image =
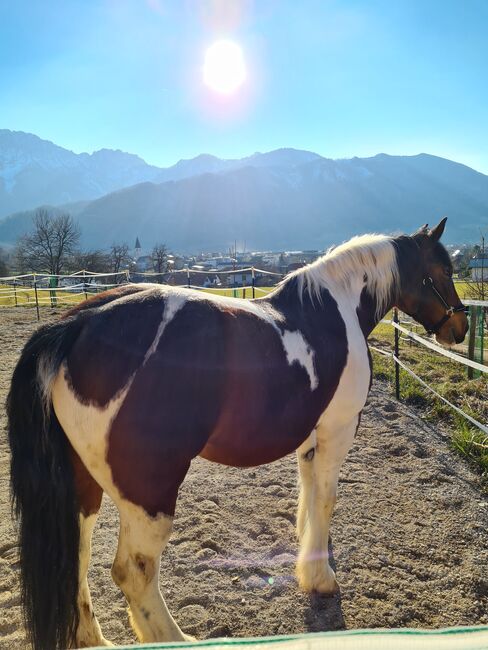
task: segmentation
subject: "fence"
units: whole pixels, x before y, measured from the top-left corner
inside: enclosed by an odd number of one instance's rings
[[[393,311],[393,319],[381,321],[391,326],[394,330],[393,350],[389,351],[370,345],[370,349],[381,355],[391,358],[395,365],[395,399],[400,400],[400,367],[404,370],[427,390],[480,430],[488,441],[488,423],[480,422],[465,412],[442,395],[420,377],[400,359],[399,343],[401,335],[405,338],[415,342],[434,352],[466,366],[470,371],[474,370],[481,374],[488,374],[488,365],[476,361],[472,358],[468,358],[444,348],[408,329],[403,325],[411,323],[407,321],[400,321],[396,307]],[[480,324],[481,338],[481,358],[483,362],[483,326],[488,306],[488,301],[469,301],[463,301],[469,308],[471,331],[476,333],[476,321]],[[471,344],[468,349],[469,354],[473,349]],[[474,335],[470,335],[470,343],[474,339]],[[477,319],[478,314],[482,315]]]
[[[0,278],[0,306],[33,305],[36,309],[37,319],[40,320],[39,306],[57,307],[73,305],[93,294],[130,282],[158,282],[218,293],[224,292],[231,296],[246,298],[265,294],[270,290],[258,285],[265,278],[270,278],[268,284],[272,285],[283,278],[282,274],[253,267],[247,267],[228,271],[182,269],[163,273],[151,272],[131,272],[127,270],[110,273],[96,273],[84,270],[64,275],[36,273],[5,277]],[[211,282],[203,286],[191,280],[203,276],[212,276],[217,282]],[[235,278],[226,286],[222,286],[220,277]],[[242,286],[235,281],[237,276],[250,282]]]

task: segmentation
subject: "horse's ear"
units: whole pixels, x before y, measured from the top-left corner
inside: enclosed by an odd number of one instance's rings
[[[444,231],[446,222],[448,217],[444,217],[439,223],[439,224],[432,229],[429,233],[429,237],[432,242],[435,243],[439,241]]]
[[[417,230],[412,236],[414,237],[417,235],[428,235],[429,233],[429,231],[428,224],[426,223]]]

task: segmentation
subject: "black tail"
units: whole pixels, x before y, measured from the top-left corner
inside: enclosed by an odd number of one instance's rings
[[[55,650],[68,648],[74,640],[78,619],[77,597],[78,581],[79,523],[73,475],[69,454],[69,443],[54,413],[48,387],[78,335],[84,319],[78,317],[43,327],[34,334],[25,347],[14,372],[7,402],[8,432],[11,454],[11,483],[13,507],[19,523],[19,537],[22,599],[27,630],[35,650]]]

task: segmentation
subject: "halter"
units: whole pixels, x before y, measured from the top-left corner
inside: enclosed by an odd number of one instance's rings
[[[435,286],[433,279],[430,277],[423,278],[422,284],[427,287],[430,287],[442,305],[445,307],[446,311],[445,315],[435,324],[431,327],[426,329],[428,334],[437,334],[441,328],[454,314],[465,310],[465,306],[462,304],[456,307],[449,305]]]

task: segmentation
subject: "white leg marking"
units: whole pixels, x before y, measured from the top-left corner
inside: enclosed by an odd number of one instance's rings
[[[103,637],[98,621],[94,613],[87,579],[87,575],[91,554],[91,539],[94,526],[97,518],[97,514],[93,514],[86,517],[80,513],[80,539],[79,562],[79,582],[78,597],[79,623],[76,635],[76,643],[78,648],[98,646],[111,646],[112,644]]]
[[[303,456],[309,453],[311,449],[315,453],[317,443],[316,436],[316,429],[312,433],[297,451],[297,455],[299,471],[299,481],[300,487],[296,529],[298,540],[302,539],[308,519],[308,513],[312,496],[313,482],[313,458],[309,460]]]
[[[182,632],[172,617],[160,592],[158,583],[161,554],[167,543],[172,529],[173,518],[163,515],[153,518],[148,516],[143,509],[127,503],[119,505],[120,519],[120,532],[117,553],[112,569],[112,577],[124,593],[129,604],[131,623],[141,643],[160,641],[187,641],[193,639]]]
[[[330,593],[338,590],[334,572],[330,566],[328,554],[328,542],[330,522],[335,503],[339,472],[343,461],[353,441],[358,419],[357,415],[348,425],[331,430],[319,425],[317,432],[317,445],[313,459],[307,462],[302,456],[310,448],[305,441],[298,451],[298,456],[302,485],[301,489],[298,522],[300,538],[300,550],[297,565],[297,577],[301,588],[306,591],[316,590],[325,593]]]
[[[310,387],[313,392],[318,385],[318,378],[315,370],[314,359],[315,354],[299,330],[294,331],[285,331],[281,336],[283,345],[287,358],[288,365],[292,365],[294,362],[298,362],[306,371],[308,375],[310,383]]]
[[[188,296],[181,293],[168,293],[165,302],[163,316],[162,320],[159,326],[154,340],[150,347],[146,353],[143,364],[145,364],[152,355],[155,352],[166,327],[176,314],[183,306],[187,302]]]

